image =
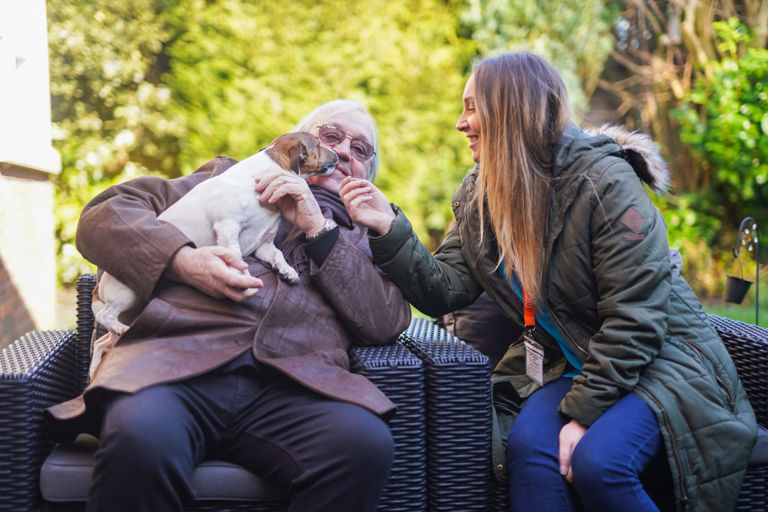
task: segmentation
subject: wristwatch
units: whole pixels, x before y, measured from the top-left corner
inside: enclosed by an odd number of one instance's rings
[[[326,218],[324,223],[322,229],[316,233],[312,235],[306,235],[305,239],[309,242],[315,241],[332,230],[339,225],[331,218]]]

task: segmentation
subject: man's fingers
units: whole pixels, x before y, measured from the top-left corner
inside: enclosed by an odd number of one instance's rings
[[[362,205],[371,200],[373,196],[367,195],[364,195],[356,197],[350,201],[350,206],[353,208],[357,208]]]
[[[238,290],[255,289],[257,290],[264,286],[262,280],[252,276],[246,272],[240,272],[230,268],[224,277],[223,284],[228,288]]]
[[[247,270],[248,266],[246,262],[243,259],[239,252],[235,251],[231,249],[219,246],[214,246],[216,247],[215,252],[227,265],[235,268],[240,271]]]
[[[242,302],[252,297],[257,294],[260,288],[249,288],[245,289],[235,288],[231,288],[227,287],[223,295],[230,299],[237,302]]]

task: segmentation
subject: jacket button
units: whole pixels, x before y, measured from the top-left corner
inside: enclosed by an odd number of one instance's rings
[[[503,471],[504,467],[503,464],[497,464],[496,469],[496,470],[500,472]]]

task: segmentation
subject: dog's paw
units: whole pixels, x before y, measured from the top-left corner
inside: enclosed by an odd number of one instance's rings
[[[282,280],[292,285],[296,285],[299,284],[300,280],[298,273],[294,269],[289,267],[288,269],[284,269],[279,272],[279,274]]]
[[[109,310],[103,310],[94,315],[97,322],[105,327],[109,332],[121,337],[128,329],[128,326],[119,321],[116,314],[110,314]]]

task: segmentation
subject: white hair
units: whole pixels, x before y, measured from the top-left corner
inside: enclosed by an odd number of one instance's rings
[[[357,111],[363,113],[371,122],[373,139],[371,142],[375,152],[374,156],[369,161],[367,179],[373,183],[376,177],[379,164],[378,132],[376,124],[374,120],[363,105],[354,101],[345,99],[338,99],[326,103],[318,107],[311,112],[298,122],[293,131],[309,131],[314,128],[321,125],[333,122],[334,118],[341,114],[352,111]]]

